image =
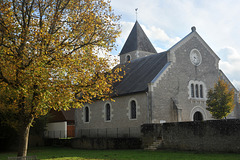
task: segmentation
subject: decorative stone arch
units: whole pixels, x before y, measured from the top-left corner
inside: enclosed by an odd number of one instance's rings
[[[200,106],[196,106],[191,110],[190,115],[190,120],[193,121],[194,121],[194,115],[197,116],[194,114],[198,114],[201,113],[202,117],[202,120],[206,120],[207,119],[207,115],[204,108]]]
[[[90,107],[91,106],[87,105],[83,107],[82,113],[82,117],[83,123],[90,123],[91,117],[91,112]],[[87,113],[86,112],[86,108],[88,108],[88,113]],[[86,119],[87,117],[85,116],[88,116],[88,121],[86,121]],[[85,115],[87,114],[89,115]]]
[[[110,102],[106,102],[105,104],[104,102],[103,111],[102,109],[103,116],[102,116],[105,122],[111,122],[111,121],[113,117],[113,108],[111,103]],[[106,113],[108,112],[106,112],[107,108],[106,109],[107,105],[111,106],[110,107],[110,120],[107,120],[106,116],[107,118],[107,115]]]
[[[140,105],[139,107],[138,103],[136,99],[132,97],[132,98],[129,99],[127,109],[127,115],[130,121],[131,120],[137,120],[140,115]],[[132,114],[131,107],[132,101],[135,101],[136,107],[136,118],[132,119],[134,118],[131,118],[131,112]]]

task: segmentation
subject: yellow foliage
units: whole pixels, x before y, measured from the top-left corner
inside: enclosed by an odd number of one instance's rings
[[[232,112],[235,106],[234,101],[234,91],[233,89],[229,89],[228,84],[223,80],[221,79],[220,78],[216,84],[215,82],[214,89],[210,89],[208,93],[207,108],[208,112],[209,110],[213,117],[213,118],[220,119],[224,118],[225,117]]]
[[[45,1],[39,0],[31,1],[7,1],[0,1],[0,10],[1,16],[0,33],[1,37],[0,44],[0,108],[2,111],[7,110],[11,110],[16,113],[22,114],[26,117],[37,117],[45,114],[52,108],[56,110],[67,109],[71,107],[82,107],[84,103],[90,103],[95,99],[108,99],[112,91],[112,84],[122,78],[118,73],[122,69],[112,72],[110,67],[111,63],[109,58],[99,58],[96,52],[99,48],[109,52],[113,49],[115,41],[120,32],[118,25],[119,16],[116,16],[112,11],[109,1],[97,0],[59,0]]]

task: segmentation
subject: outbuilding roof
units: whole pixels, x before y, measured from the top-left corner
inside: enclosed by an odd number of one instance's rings
[[[62,110],[60,111],[50,110],[50,116],[51,114],[49,121],[50,122],[63,122],[65,121],[70,122],[74,122],[75,120],[75,109],[73,108],[69,109],[71,110],[66,111]]]

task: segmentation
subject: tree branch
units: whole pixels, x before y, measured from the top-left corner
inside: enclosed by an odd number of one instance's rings
[[[3,83],[4,82],[13,87],[16,88],[16,85],[13,85],[15,84],[9,81],[9,80],[5,78],[2,72],[1,68],[0,67],[0,79]]]

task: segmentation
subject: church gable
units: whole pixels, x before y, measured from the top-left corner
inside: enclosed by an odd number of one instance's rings
[[[193,26],[191,34],[190,32],[186,37],[185,37],[168,50],[167,53],[168,62],[156,76],[151,82],[149,86],[151,92],[153,89],[153,87],[157,87],[158,83],[160,83],[163,78],[166,74],[171,73],[178,77],[179,78],[186,78],[186,81],[195,80],[206,80],[208,73],[214,73],[214,77],[217,77],[218,71],[219,70],[218,66],[219,58],[206,43],[199,35],[196,31],[196,30]]]
[[[203,72],[211,72],[212,70],[216,70],[215,71],[219,69],[218,62],[219,64],[219,59],[214,52],[211,51],[199,38],[200,37],[193,36],[187,41],[186,41],[173,52],[170,51],[170,53],[172,53],[175,58],[175,59],[174,63],[178,63],[175,65],[179,65],[180,69],[184,70],[187,69],[187,70],[192,69],[198,71],[198,73]],[[197,76],[200,78],[200,75]]]
[[[204,120],[209,118],[212,116],[206,110],[206,104],[207,92],[214,84],[218,79],[218,74],[219,70],[218,66],[219,58],[198,34],[194,29],[193,31],[171,48],[167,51],[168,61],[167,63],[157,75],[149,85],[149,93],[151,93],[152,100],[151,100],[153,111],[152,110],[153,115],[152,118],[154,122],[159,122],[160,120],[169,122],[178,120],[179,121],[184,121],[193,120],[196,112],[201,114]],[[176,103],[172,104],[172,99],[174,99]]]
[[[189,57],[190,59],[190,54],[191,50],[196,49],[198,52],[201,51],[200,53],[202,54],[204,53],[206,57],[206,52],[214,58],[214,61],[211,62],[212,63],[214,62],[215,68],[218,69],[220,69],[219,68],[218,64],[220,59],[216,54],[208,45],[201,37],[197,32],[195,27],[192,27],[192,32],[190,33],[185,37],[169,49],[169,60],[175,63],[176,59],[175,55],[180,48],[184,48],[184,51],[180,51],[183,52],[187,52],[189,53]],[[189,50],[190,48],[190,52]]]

